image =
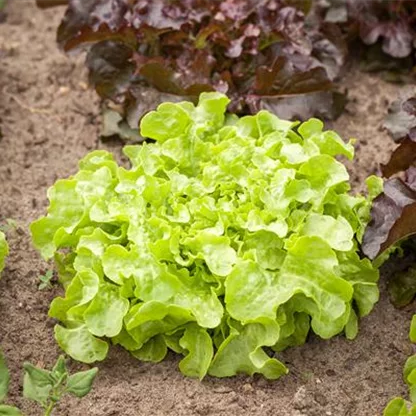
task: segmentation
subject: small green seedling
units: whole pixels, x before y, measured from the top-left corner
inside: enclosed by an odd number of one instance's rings
[[[64,356],[60,356],[56,363],[51,371],[39,368],[30,363],[24,363],[24,375],[23,394],[25,398],[32,400],[40,404],[44,410],[43,416],[50,416],[56,405],[64,395],[68,393],[80,398],[88,394],[90,391],[98,370],[99,369],[95,368],[70,375],[67,369]],[[23,416],[23,414],[18,408],[1,404],[7,395],[10,377],[4,358],[0,351],[0,416]]]
[[[17,221],[11,218],[7,218],[3,224],[0,224],[0,231],[3,231],[1,232],[6,233],[10,231],[15,230],[17,229],[18,225]],[[1,3],[1,0],[0,1]]]
[[[53,277],[53,271],[51,270],[47,270],[45,274],[39,276],[40,283],[38,287],[39,290],[50,289],[52,288],[52,285],[51,281]]]
[[[0,350],[0,416],[19,416],[23,414],[15,407],[9,406],[2,404],[7,395],[10,378],[8,370],[2,353]]]

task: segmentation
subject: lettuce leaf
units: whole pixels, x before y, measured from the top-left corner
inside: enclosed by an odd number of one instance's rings
[[[201,379],[207,375],[226,377],[240,373],[261,374],[267,378],[276,379],[289,371],[274,353],[304,343],[310,330],[326,340],[344,331],[348,338],[354,338],[358,329],[358,318],[368,314],[378,299],[378,271],[369,260],[360,258],[358,249],[378,182],[370,179],[370,198],[349,195],[348,172],[336,156],[353,157],[353,147],[333,132],[324,131],[321,121],[312,119],[302,124],[281,120],[267,111],[241,118],[226,114],[228,98],[218,93],[202,93],[197,107],[188,102],[166,103],[144,117],[141,123],[141,133],[156,141],[138,146],[127,146],[124,150],[132,163],[129,169],[117,165],[106,151],[94,151],[81,160],[79,172],[68,179],[59,180],[48,192],[50,203],[47,215],[30,225],[34,244],[46,259],[55,257],[65,294],[52,302],[49,314],[61,322],[54,331],[58,343],[72,358],[89,363],[104,359],[110,342],[122,345],[138,359],[157,362],[163,359],[169,349],[185,356],[178,366],[185,375]]]
[[[4,233],[0,232],[0,273],[2,272],[5,266],[5,260],[9,253],[9,248]]]
[[[383,416],[416,416],[416,354],[407,359],[403,373],[404,380],[408,386],[409,390],[410,402],[398,397],[391,400],[384,411]],[[409,337],[412,343],[416,343],[416,314],[412,318]]]
[[[384,185],[384,191],[374,201],[371,211],[371,221],[364,234],[362,249],[367,256],[373,259],[377,257],[382,261],[397,250],[399,253],[391,258],[389,262],[390,277],[389,290],[392,301],[396,306],[404,306],[412,300],[416,292],[414,247],[416,239],[416,169],[414,165],[416,158],[416,97],[412,96],[395,104],[385,125],[393,137],[399,144],[392,153],[390,159],[385,165],[381,165],[383,176],[387,178]]]

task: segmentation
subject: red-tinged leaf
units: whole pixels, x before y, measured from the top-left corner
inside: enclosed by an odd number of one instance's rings
[[[416,3],[412,0],[401,0],[400,2],[371,0],[367,1],[348,0],[348,7],[349,19],[357,21],[359,26],[361,39],[367,44],[373,44],[380,40],[382,41],[383,51],[393,57],[400,58],[410,55],[413,48],[413,42],[415,34],[416,8]]]
[[[149,85],[154,87],[160,91],[165,92],[169,94],[180,95],[185,95],[185,91],[180,87],[176,81],[178,77],[173,70],[159,62],[150,62],[140,67],[139,74],[146,80]]]
[[[326,22],[336,23],[342,30],[351,43],[353,50],[360,49],[361,59],[365,59],[365,67],[369,70],[394,70],[395,80],[399,81],[410,77],[411,68],[416,64],[415,48],[416,30],[416,2],[412,0],[389,1],[379,0],[338,0],[327,2],[316,2],[314,13]],[[392,74],[388,74],[390,79]]]
[[[277,7],[274,9],[268,9],[270,13],[261,13],[259,22],[264,31],[272,33],[277,33],[285,40],[287,49],[292,53],[296,52],[300,54],[309,56],[313,50],[313,45],[305,27],[304,14],[299,10],[294,7]],[[269,2],[273,4],[277,2]]]
[[[184,96],[192,95],[196,97],[202,92],[211,91],[215,90],[212,86],[208,84],[199,83],[191,76],[187,79],[185,75],[174,71],[160,62],[149,62],[141,67],[139,73],[147,83],[155,88],[159,91],[169,94]]]
[[[195,39],[195,47],[198,49],[202,49],[206,47],[207,45],[208,38],[212,35],[221,31],[221,26],[216,23],[212,23],[210,24],[199,31]]]
[[[124,26],[115,31],[103,23],[96,31],[88,27],[80,29],[76,37],[70,39],[65,43],[64,48],[65,52],[79,48],[80,49],[86,48],[92,45],[96,45],[103,41],[116,41],[122,43],[127,47],[134,48],[137,46],[137,39],[134,30],[128,26]]]
[[[339,27],[330,23],[325,23],[320,27],[320,31],[312,34],[314,49],[314,55],[317,59],[324,67],[328,75],[329,79],[333,80],[338,78],[345,65],[348,54],[348,47]]]
[[[382,174],[387,177],[400,173],[404,180],[397,179],[390,179],[385,184],[384,193],[374,200],[371,214],[372,220],[364,235],[363,252],[373,258],[400,242],[401,252],[401,259],[393,258],[388,268],[393,270],[393,277],[389,282],[389,291],[392,302],[397,307],[401,307],[410,303],[416,294],[415,263],[416,213],[416,168],[414,164],[416,160],[416,98],[407,99],[395,102],[389,110],[389,114],[384,124],[394,139],[400,142],[399,146],[395,149],[386,165],[381,165]]]
[[[84,43],[86,38],[89,43],[89,37],[84,35],[84,31],[92,37],[92,33],[101,31],[110,32],[117,31],[120,27],[126,23],[124,17],[127,10],[127,4],[122,0],[107,0],[103,1],[91,0],[70,0],[69,5],[63,20],[58,29],[57,39],[59,44],[66,50],[71,49],[79,43]],[[90,40],[95,41],[96,39]]]
[[[287,0],[287,4],[292,6],[300,10],[306,15],[311,11],[313,4],[313,0]]]
[[[373,202],[371,213],[371,221],[366,230],[363,240],[362,249],[365,255],[371,259],[375,258],[387,249],[391,247],[398,242],[416,233],[416,192],[409,187],[400,179],[395,178],[386,181],[384,188],[384,193],[377,197]]]
[[[113,99],[115,101],[123,101],[125,95],[135,81],[135,66],[131,61],[133,54],[133,50],[122,42],[106,41],[94,45],[87,56],[86,63],[89,70],[89,81],[94,86],[101,97]]]
[[[360,36],[364,43],[371,45],[377,42],[381,42],[383,52],[394,58],[405,58],[411,55],[415,47],[414,41],[416,36],[416,3],[412,0],[403,0],[399,2],[370,0],[372,1],[364,2],[358,8],[350,7],[352,17],[357,19],[360,29]],[[357,4],[357,1],[350,0],[350,4]]]
[[[217,62],[213,55],[211,55],[207,50],[198,50],[193,52],[191,57],[189,51],[185,51],[176,61],[177,69],[180,73],[180,81],[182,86],[186,89],[195,84],[211,84],[212,80],[211,79]],[[211,86],[209,90],[213,90]]]
[[[399,141],[408,136],[409,136],[411,140],[416,141],[416,96],[408,99],[394,101],[390,107],[389,112],[384,122],[383,127],[387,129],[390,134],[395,141]]]
[[[328,91],[305,94],[301,94],[288,97],[269,97],[265,96],[257,97],[248,97],[252,100],[246,99],[250,107],[250,112],[256,112],[262,109],[270,111],[274,113],[282,119],[305,120],[314,116],[321,118],[330,120],[335,119],[341,114],[346,103],[346,96],[341,93]]]
[[[389,281],[388,290],[389,290],[390,298],[395,307],[399,308],[408,305],[414,298],[416,294],[416,270],[413,266],[407,269],[394,274],[394,278]],[[404,260],[402,259],[396,259],[399,262]]]
[[[271,67],[263,66],[259,66],[257,69],[253,87],[254,93],[261,95],[265,95],[270,92],[273,88],[275,81],[279,74],[283,72],[287,61],[284,57],[278,57],[272,65]]]
[[[412,166],[408,168],[405,173],[405,182],[409,187],[415,191],[416,191],[416,168]]]
[[[392,22],[374,22],[364,20],[361,22],[360,33],[361,37],[364,43],[371,45],[377,42],[381,38],[383,39],[382,44],[382,48],[384,52],[395,58],[403,58],[409,56],[413,49],[413,42],[414,32],[407,22],[402,21]]]
[[[339,76],[345,62],[347,48],[339,30],[319,20],[306,23],[304,11],[309,9],[311,3],[294,0],[267,0],[263,1],[229,0],[222,2],[213,2],[209,0],[85,0],[70,0],[70,5],[58,32],[58,39],[65,51],[81,47],[90,47],[87,62],[90,72],[90,81],[102,97],[125,103],[124,115],[134,114],[134,124],[143,115],[137,112],[146,107],[135,101],[137,89],[152,87],[163,94],[191,100],[201,92],[216,90],[228,94],[232,100],[229,110],[245,114],[270,101],[269,108],[286,114],[290,113],[302,119],[312,116],[336,117],[340,101],[334,98],[332,80]],[[159,101],[153,93],[152,100]]]
[[[381,164],[381,170],[384,176],[388,178],[396,173],[401,172],[407,169],[416,159],[416,142],[412,140],[407,136],[393,152],[387,164]]]
[[[219,6],[219,10],[224,17],[234,21],[238,21],[247,19],[252,12],[256,5],[256,0],[245,1],[245,2],[233,0],[224,0]]]
[[[270,69],[265,66],[260,66],[257,70],[253,90],[254,94],[268,96],[278,95],[283,96],[305,94],[320,91],[331,90],[332,84],[324,68],[318,67],[302,70],[297,69],[293,63],[289,62],[287,58],[279,57],[273,64]]]
[[[58,6],[68,5],[69,1],[70,0],[36,0],[36,5],[40,8],[46,8]]]
[[[402,106],[403,110],[415,116],[416,116],[416,97],[412,97],[405,101]]]

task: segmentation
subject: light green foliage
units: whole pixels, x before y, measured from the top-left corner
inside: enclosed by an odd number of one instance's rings
[[[89,370],[83,371],[70,375],[67,370],[64,356],[60,356],[55,365],[51,371],[39,368],[29,363],[24,363],[24,368],[25,372],[24,377],[23,391],[24,397],[37,402],[45,409],[45,416],[52,414],[53,409],[65,394],[71,394],[77,397],[84,397],[91,389],[98,370],[96,367]]]
[[[409,394],[410,402],[398,397],[390,401],[383,413],[383,416],[416,416],[416,354],[407,359],[404,369],[403,377],[409,389]],[[416,343],[416,315],[414,315],[411,322],[409,338],[410,338],[411,342]]]
[[[8,391],[9,387],[10,377],[8,369],[6,364],[5,357],[0,349],[0,416],[22,416],[22,414],[18,408],[4,404],[3,404],[7,396]]]
[[[3,405],[0,404],[0,416],[22,416],[22,415],[21,411],[17,408],[13,406]]]
[[[409,337],[412,343],[416,343],[416,315],[414,315],[411,322],[410,329]]]
[[[7,242],[4,234],[0,230],[0,273],[2,272],[5,266],[5,260],[8,254],[9,254],[9,250]]]
[[[23,393],[25,398],[32,400],[41,405],[44,410],[44,416],[50,416],[56,405],[65,394],[71,394],[82,399],[91,389],[98,370],[99,369],[95,368],[70,375],[67,370],[64,356],[60,356],[56,363],[51,371],[39,368],[29,363],[24,363],[24,372]],[[0,350],[0,416],[23,416],[18,408],[1,404],[4,400],[7,394],[9,382],[9,373],[4,358]]]
[[[5,357],[0,349],[0,416],[22,416],[20,410],[15,407],[3,404],[8,392],[10,377],[8,369],[6,364]],[[0,230],[0,273],[4,269],[5,263],[5,259],[9,252],[8,246],[4,235]]]
[[[3,402],[7,395],[10,377],[9,372],[6,365],[5,359],[2,352],[0,350],[0,403]]]
[[[394,398],[388,405],[384,411],[383,416],[416,416],[416,405],[414,406],[411,405],[403,399],[401,398]]]
[[[89,363],[106,358],[108,347],[105,337],[131,351],[139,359],[157,362],[163,359],[169,349],[184,355],[179,367],[185,375],[202,378],[207,374],[222,377],[241,373],[259,373],[272,380],[288,372],[283,364],[263,349],[269,347],[276,351],[304,343],[310,329],[324,339],[345,331],[349,339],[356,336],[358,318],[369,313],[378,298],[378,272],[368,260],[359,258],[357,248],[369,216],[371,199],[350,195],[346,168],[335,156],[353,157],[353,147],[334,132],[324,131],[322,122],[312,119],[302,124],[281,120],[266,111],[239,119],[224,114],[229,99],[218,93],[201,94],[199,105],[164,103],[141,120],[141,134],[157,142],[140,146],[127,146],[124,151],[131,161],[131,169],[120,168],[106,151],[94,151],[81,161],[79,172],[71,178],[58,181],[48,192],[50,203],[48,214],[31,225],[34,244],[46,259],[56,257],[60,279],[66,290],[65,296],[56,298],[51,305],[50,316],[62,322],[54,329],[58,343],[72,358]],[[375,179],[368,182],[372,198],[379,192],[380,183]]]
[[[0,227],[0,231],[4,233],[6,233],[10,231],[14,231],[17,229],[18,225],[17,221],[11,218],[7,218],[5,221],[5,224],[1,224]]]
[[[39,290],[48,289],[52,288],[52,285],[51,281],[53,277],[53,270],[47,270],[45,273],[45,274],[39,276],[40,283],[39,284],[38,288]]]

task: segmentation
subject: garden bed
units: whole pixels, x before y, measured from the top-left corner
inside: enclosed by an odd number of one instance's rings
[[[120,156],[121,143],[99,141],[99,102],[94,91],[87,88],[87,79],[81,58],[66,57],[56,47],[55,32],[65,8],[40,11],[28,0],[10,2],[7,21],[0,25],[0,83],[2,90],[0,97],[0,220],[14,219],[18,226],[7,231],[11,254],[0,282],[0,341],[10,367],[12,378],[10,402],[19,405],[27,415],[37,414],[30,403],[21,398],[21,368],[23,360],[30,360],[35,364],[51,366],[60,352],[53,337],[53,320],[47,317],[48,306],[60,289],[38,291],[39,276],[52,267],[43,262],[32,247],[28,230],[29,223],[43,214],[47,205],[46,190],[58,178],[67,176],[76,171],[78,160],[93,149],[104,148]],[[143,363],[135,359],[120,347],[113,347],[107,360],[99,364],[100,371],[91,394],[81,401],[72,398],[65,399],[57,410],[56,415],[196,415],[367,416],[380,415],[390,397],[407,394],[402,378],[403,364],[412,351],[408,338],[408,328],[411,315],[416,311],[413,303],[404,311],[395,310],[387,298],[382,272],[381,285],[381,299],[370,316],[362,320],[356,342],[347,341],[342,335],[327,342],[313,337],[302,347],[290,349],[279,355],[290,370],[289,375],[276,381],[268,381],[260,377],[239,376],[232,379],[216,379],[208,377],[202,382],[184,377],[178,370],[177,359],[173,354],[160,364]],[[357,157],[349,167],[356,190],[360,189],[365,177],[375,172],[379,163],[386,161],[393,146],[391,139],[380,128],[389,104],[409,87],[399,87],[352,68],[343,83],[349,90],[350,101],[344,114],[330,126],[345,138],[357,137]]]

